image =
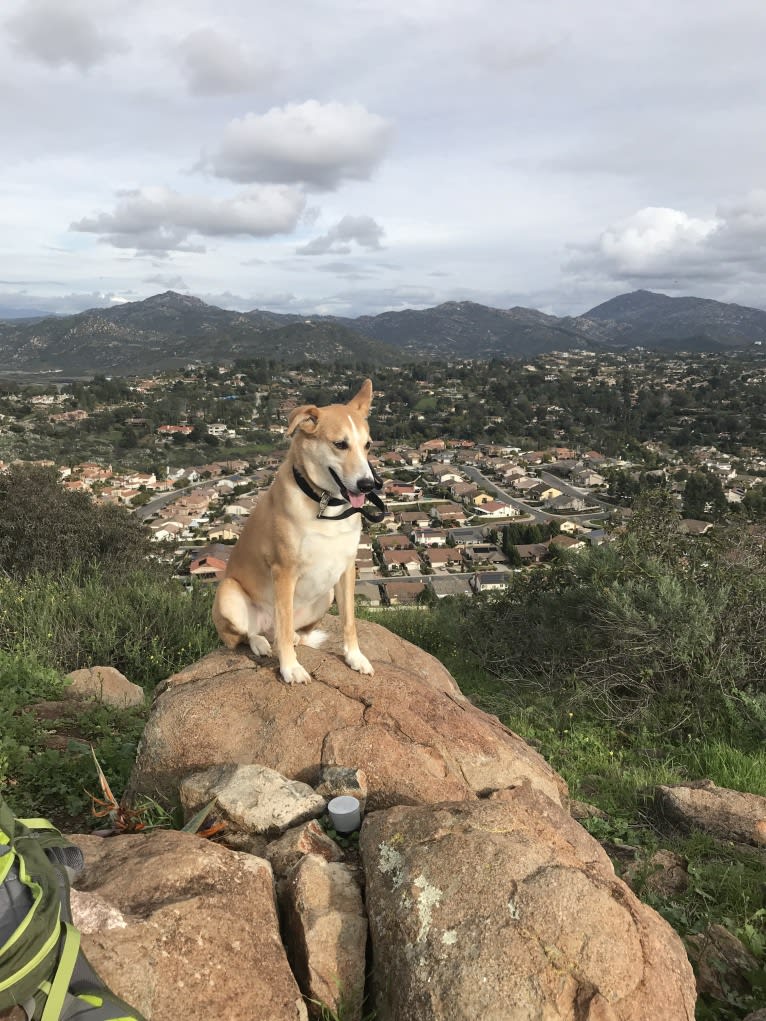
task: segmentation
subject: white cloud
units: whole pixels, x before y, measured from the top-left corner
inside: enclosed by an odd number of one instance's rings
[[[347,254],[351,252],[351,242],[371,250],[381,249],[381,239],[384,233],[383,229],[370,215],[354,216],[346,215],[326,233],[297,248],[296,253],[302,255]]]
[[[302,183],[309,187],[325,190],[335,189],[345,180],[367,180],[384,157],[392,137],[392,126],[387,120],[370,112],[359,103],[347,104],[310,100],[301,104],[292,103],[282,107],[274,107],[262,116],[250,113],[229,123],[224,132],[219,149],[202,162],[217,176],[240,182],[265,182]]]
[[[176,275],[154,274],[144,278],[144,283],[155,284],[167,290],[172,290],[180,292],[190,291],[183,277]]]
[[[190,33],[176,45],[176,54],[191,92],[195,95],[222,95],[255,90],[270,80],[275,75],[276,67],[272,61],[247,49],[236,39],[209,27],[198,29]]]
[[[114,211],[84,218],[70,225],[70,230],[98,234],[102,240],[118,248],[134,248],[142,252],[183,251],[205,251],[200,245],[189,241],[191,236],[214,237],[266,237],[289,232],[295,229],[305,204],[305,198],[299,190],[285,186],[272,185],[241,192],[231,199],[216,199],[204,196],[184,195],[166,187],[148,187],[119,193]]]
[[[617,272],[624,274],[641,273],[671,259],[682,258],[703,246],[720,225],[719,219],[703,219],[692,217],[680,210],[661,207],[646,207],[604,231],[598,241],[597,250],[604,260],[612,264]]]
[[[124,40],[111,35],[100,26],[97,14],[90,14],[74,0],[67,0],[66,4],[58,0],[28,0],[17,14],[6,20],[5,27],[19,52],[51,67],[75,66],[84,72],[104,61],[113,54],[127,51],[129,47]]]

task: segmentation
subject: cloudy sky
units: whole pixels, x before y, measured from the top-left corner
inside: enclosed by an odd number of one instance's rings
[[[761,0],[624,0],[307,0],[3,0],[0,10],[0,122],[4,155],[0,169],[0,315],[81,309],[141,298],[171,288],[228,307],[356,315],[468,298],[501,307],[523,304],[559,314],[580,312],[616,294],[639,287],[766,307],[766,4]]]

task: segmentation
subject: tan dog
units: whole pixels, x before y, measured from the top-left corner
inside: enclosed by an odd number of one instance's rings
[[[355,560],[361,529],[361,509],[377,483],[368,461],[370,442],[367,420],[372,397],[372,383],[368,378],[350,403],[319,408],[305,404],[290,413],[287,434],[293,438],[287,456],[267,493],[259,500],[233,550],[214,602],[213,617],[220,638],[230,649],[245,641],[257,656],[269,656],[274,642],[281,676],[286,683],[306,683],[311,677],[297,660],[295,644],[318,645],[325,633],[312,630],[336,598],[343,624],[345,662],[354,670],[372,675],[373,668],[359,649],[354,612]]]

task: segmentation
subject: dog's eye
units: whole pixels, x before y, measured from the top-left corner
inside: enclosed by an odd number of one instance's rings
[[[349,449],[349,444],[345,439],[340,441],[335,441],[333,445],[340,450],[345,450]]]
[[[365,450],[369,450],[371,447],[371,441],[368,440],[365,445]]]

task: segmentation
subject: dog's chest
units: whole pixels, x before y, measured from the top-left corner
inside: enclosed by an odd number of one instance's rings
[[[356,555],[361,528],[358,522],[350,526],[338,523],[329,527],[331,523],[317,522],[315,526],[302,537],[299,553],[299,575],[296,596],[302,600],[308,600],[329,593]]]

